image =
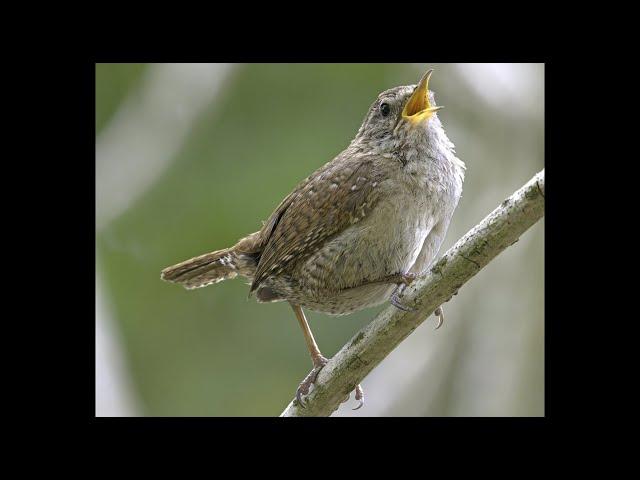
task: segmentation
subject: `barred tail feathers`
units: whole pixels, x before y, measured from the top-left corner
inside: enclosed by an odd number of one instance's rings
[[[205,254],[166,268],[161,273],[161,279],[170,282],[181,284],[187,289],[192,289],[204,287],[218,282],[236,277],[238,274],[246,276],[251,273],[251,259],[246,255],[237,255],[233,248],[230,248]]]

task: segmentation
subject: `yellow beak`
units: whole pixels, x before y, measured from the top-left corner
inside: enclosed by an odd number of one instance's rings
[[[428,95],[428,85],[433,69],[430,69],[425,73],[408,101],[404,107],[402,114],[403,118],[416,124],[428,119],[433,115],[433,113],[444,107],[441,106],[431,106]]]

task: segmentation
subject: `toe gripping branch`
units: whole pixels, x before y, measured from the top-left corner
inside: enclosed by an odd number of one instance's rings
[[[405,273],[394,276],[395,283],[397,283],[397,286],[391,296],[390,301],[392,305],[401,310],[411,312],[418,310],[416,308],[410,307],[403,305],[399,298],[406,288],[409,285],[419,276],[414,273]]]
[[[399,309],[408,312],[413,312],[418,309],[404,305],[400,300],[400,297],[408,285],[409,285],[419,276],[414,273],[407,273],[405,274],[400,274],[397,281],[398,285],[392,294],[390,299],[390,303]],[[442,307],[441,305],[434,311],[434,315],[438,318],[438,322],[435,328],[436,330],[440,328],[444,321],[444,315]]]
[[[295,397],[301,408],[306,408],[306,404],[303,398],[308,395],[312,385],[314,385],[320,372],[329,360],[324,357],[319,357],[310,373],[302,381],[297,389]],[[364,406],[364,391],[359,383],[355,388],[355,398],[358,404],[353,410],[357,410]],[[342,403],[348,401],[349,397],[348,393]]]
[[[304,403],[303,397],[309,394],[311,386],[315,383],[317,377],[321,370],[326,364],[328,361],[328,359],[322,356],[316,358],[318,359],[314,359],[314,367],[298,386],[295,396],[301,408],[306,408],[305,401]]]

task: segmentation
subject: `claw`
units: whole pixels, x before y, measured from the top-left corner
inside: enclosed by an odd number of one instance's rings
[[[311,382],[312,384],[311,375],[313,374],[313,370],[300,384],[296,392],[295,398],[298,402],[301,408],[307,408],[303,399],[303,395],[305,396],[309,393]]]
[[[442,325],[444,321],[444,316],[443,311],[441,306],[434,311],[434,316],[435,314],[438,318],[438,323],[435,328],[435,330],[439,329]]]
[[[358,402],[359,400],[359,405],[351,410],[357,410],[364,406],[364,395],[362,387],[361,387],[359,383],[356,387],[355,392],[355,398]]]
[[[306,407],[302,398],[302,395],[300,389],[298,389],[295,396],[298,403],[301,408],[306,408]]]

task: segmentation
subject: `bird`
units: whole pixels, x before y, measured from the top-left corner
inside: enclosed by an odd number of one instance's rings
[[[334,315],[344,315],[387,302],[403,310],[410,310],[400,299],[405,287],[424,274],[438,253],[461,195],[466,169],[465,163],[456,156],[455,147],[446,134],[438,115],[439,110],[428,84],[434,69],[429,69],[416,84],[393,87],[380,93],[370,107],[355,137],[343,151],[303,180],[280,203],[259,230],[242,238],[233,246],[195,257],[162,270],[161,279],[193,290],[240,276],[251,282],[249,295],[255,295],[258,302],[289,302],[301,327],[314,367],[297,387],[295,398],[301,407],[305,408],[305,400],[320,371],[328,361],[322,354],[311,331],[303,309]],[[356,410],[364,405],[364,391],[359,384],[355,388]],[[443,314],[440,306],[435,313],[442,325]]]

